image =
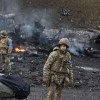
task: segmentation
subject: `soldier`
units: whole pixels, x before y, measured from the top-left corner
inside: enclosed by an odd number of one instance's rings
[[[10,55],[12,51],[12,40],[7,36],[7,32],[5,31],[1,31],[0,34],[1,39],[0,40],[0,53],[2,57],[2,71],[8,74],[9,74],[11,70],[10,59]]]
[[[63,86],[67,86],[73,84],[73,74],[72,67],[71,56],[69,52],[66,50],[69,48],[70,44],[68,39],[66,38],[62,38],[59,42],[58,47],[59,45],[59,49],[55,51],[54,51],[51,53],[50,54],[44,66],[43,71],[43,81],[48,87],[48,91],[49,89],[48,94],[46,100],[61,100],[61,94],[62,88]]]

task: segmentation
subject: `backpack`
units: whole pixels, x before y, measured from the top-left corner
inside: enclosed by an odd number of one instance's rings
[[[0,77],[0,82],[4,84],[13,90],[14,94],[15,94],[14,98],[19,99],[26,99],[27,97],[30,93],[30,85],[23,80],[19,77],[17,76],[8,75],[4,75]]]

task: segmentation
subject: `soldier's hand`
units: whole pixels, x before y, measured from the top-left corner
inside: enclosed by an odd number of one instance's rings
[[[43,83],[47,86],[49,86],[50,82],[49,84],[50,81],[49,78],[45,77],[43,77]]]

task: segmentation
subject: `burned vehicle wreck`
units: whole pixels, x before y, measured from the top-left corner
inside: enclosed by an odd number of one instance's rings
[[[10,36],[11,34],[13,41],[14,39],[15,48],[17,47],[21,49],[21,48],[25,49],[28,45],[28,49],[30,47],[35,47],[37,51],[41,52],[44,53],[42,52],[49,54],[57,44],[59,40],[60,39],[64,37],[65,37],[69,38],[71,45],[69,49],[69,51],[72,55],[84,57],[85,56],[95,57],[99,57],[100,52],[100,48],[97,48],[99,44],[95,44],[97,43],[95,42],[91,42],[91,40],[94,41],[92,38],[95,36],[95,33],[90,32],[83,30],[76,30],[78,31],[74,30],[64,29],[63,28],[59,29],[47,29],[38,22],[35,22],[35,26],[33,28],[32,25],[22,24],[23,25],[18,25],[15,29],[15,33],[10,33]],[[96,38],[95,40],[96,41]]]

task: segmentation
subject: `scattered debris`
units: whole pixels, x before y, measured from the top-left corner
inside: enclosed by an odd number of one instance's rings
[[[86,55],[91,57],[100,58],[100,50],[96,50],[90,47],[89,48],[85,48],[85,50],[84,50]]]
[[[63,16],[71,16],[73,14],[69,13],[72,11],[64,9],[63,9],[60,14]]]

